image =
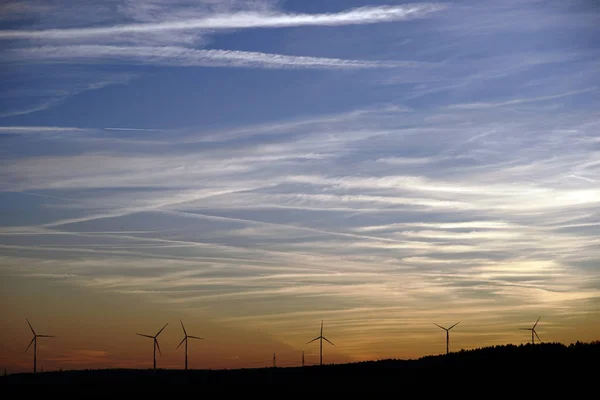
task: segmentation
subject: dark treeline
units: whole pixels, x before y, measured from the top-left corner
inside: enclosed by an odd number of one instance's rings
[[[11,374],[0,378],[0,383],[70,383],[83,384],[190,383],[197,384],[209,389],[226,388],[230,385],[247,384],[253,385],[270,384],[289,385],[300,389],[304,387],[327,388],[346,391],[354,389],[363,390],[397,389],[418,386],[425,390],[436,387],[441,382],[451,383],[454,387],[494,384],[500,389],[522,384],[546,386],[543,391],[558,387],[574,390],[597,385],[600,357],[600,341],[586,343],[579,342],[568,345],[553,343],[518,345],[505,345],[467,350],[463,350],[446,355],[428,356],[415,360],[403,360],[391,359],[343,364],[304,367],[240,369],[230,370],[147,370],[125,369],[81,370],[53,372]]]

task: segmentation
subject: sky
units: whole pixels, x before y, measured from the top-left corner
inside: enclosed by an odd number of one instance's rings
[[[567,343],[600,339],[600,6],[593,0],[463,0],[415,3],[390,0],[107,0],[99,3],[70,0],[0,1],[0,222],[0,366],[10,373],[32,370],[29,320],[38,334],[56,335],[38,342],[38,370],[152,367],[152,340],[134,334],[154,335],[162,327],[158,368],[183,368],[181,319],[189,334],[205,338],[190,342],[190,368],[270,367],[275,352],[280,366],[300,365],[302,350],[308,364],[318,363],[319,343],[305,344],[324,330],[324,363],[336,363],[393,358],[407,359],[445,352],[445,332],[434,325],[451,326],[450,351],[530,341],[529,328],[542,316],[536,330],[542,341]]]

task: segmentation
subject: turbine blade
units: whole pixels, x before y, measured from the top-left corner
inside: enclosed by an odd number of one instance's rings
[[[447,329],[450,330],[451,329],[460,323],[460,321],[456,323],[449,328]]]
[[[27,347],[25,351],[26,353],[30,347],[36,339],[36,337],[35,335]]]
[[[323,339],[335,347],[335,346],[332,342],[327,339],[328,338],[323,337]]]
[[[527,330],[531,331],[533,329],[529,328],[519,328],[519,330]]]
[[[37,337],[47,337],[54,338],[57,336],[49,335],[37,335]]]
[[[535,335],[538,339],[538,341],[539,339],[541,343],[541,340],[536,331],[534,329],[533,331]]]
[[[165,328],[168,324],[169,323],[165,324],[155,336],[155,337],[159,337],[158,336]]]
[[[154,337],[149,335],[141,334],[137,333],[135,334],[141,336],[154,339]]]
[[[181,325],[184,332],[184,335],[187,336],[187,333],[184,326],[182,321],[180,320]]]
[[[198,339],[200,340],[204,340],[204,338],[192,336],[188,336],[188,338]]]
[[[532,329],[536,329],[534,328],[536,327],[538,323],[541,318],[541,315],[537,320]]]
[[[317,340],[321,338],[320,336],[318,337],[317,337],[310,341],[305,344],[308,344]]]
[[[186,338],[185,336],[180,343],[176,348],[176,350],[185,342]]]
[[[36,335],[36,334],[30,323],[26,317],[26,320],[33,334]]]
[[[433,324],[444,330],[445,330],[447,329],[435,323]]]
[[[162,352],[161,352],[159,344],[157,339],[155,338],[154,337],[155,345],[156,345],[160,355],[162,356]]]

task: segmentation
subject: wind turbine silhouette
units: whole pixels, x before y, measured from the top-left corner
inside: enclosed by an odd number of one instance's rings
[[[320,360],[319,365],[322,366],[322,358],[323,340],[325,340],[326,341],[335,347],[335,345],[333,343],[323,336],[323,321],[322,319],[321,324],[320,336],[319,336],[308,342],[305,344],[308,344],[314,341],[319,340],[320,340]]]
[[[176,351],[185,341],[185,370],[189,369],[188,368],[188,338],[203,340],[205,340],[203,338],[187,335],[187,333],[183,324],[181,320],[180,321],[184,333],[184,337],[178,346],[177,345]]]
[[[532,328],[520,328],[520,330],[530,330],[531,332],[532,344],[534,344],[534,334],[538,339],[541,343],[541,340],[538,335],[536,331],[535,332],[535,327],[536,327],[538,323],[541,318],[541,316],[540,316],[535,323]]]
[[[27,352],[29,348],[30,348],[33,343],[34,347],[34,357],[33,372],[36,373],[37,369],[37,338],[40,337],[49,337],[53,338],[56,336],[48,335],[37,335],[27,318],[26,319],[26,320],[34,336],[33,336],[32,340],[27,347],[25,351]]]
[[[164,329],[168,324],[168,323],[161,328],[155,336],[153,336],[142,334],[136,333],[137,335],[153,339],[154,344],[153,359],[153,370],[156,370],[156,350],[158,347],[159,354],[162,355],[162,353],[159,346],[157,338],[159,335]]]
[[[449,354],[449,331],[454,327],[460,323],[460,321],[448,328],[443,327],[435,323],[433,324],[435,325],[442,329],[446,331],[446,350],[447,350],[446,354]]]

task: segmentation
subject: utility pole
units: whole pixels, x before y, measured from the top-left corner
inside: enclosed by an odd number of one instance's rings
[[[276,355],[277,354],[273,353],[273,368],[276,368]]]
[[[304,349],[302,352],[302,367],[306,366],[305,365],[305,358]]]

